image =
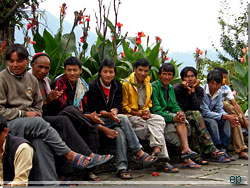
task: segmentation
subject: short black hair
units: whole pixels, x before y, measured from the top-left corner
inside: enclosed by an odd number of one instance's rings
[[[181,78],[183,81],[184,77],[186,77],[188,71],[194,72],[193,73],[194,75],[197,79],[197,72],[195,68],[190,66],[185,66],[187,67],[184,67],[180,73]]]
[[[174,65],[173,65],[170,63],[165,63],[163,64],[162,64],[159,70],[159,73],[157,74],[161,75],[162,72],[172,72],[174,77],[175,75],[175,69]]]
[[[138,66],[143,66],[144,67],[149,66],[149,69],[151,69],[151,65],[149,61],[145,58],[142,58],[138,60],[134,63],[134,68],[138,68]]]
[[[18,56],[19,59],[22,60],[28,59],[29,55],[28,51],[27,50],[23,45],[19,44],[14,44],[10,46],[9,46],[6,51],[5,59],[8,60],[10,60],[11,56],[12,53],[16,52]]]
[[[207,78],[207,83],[209,83],[211,81],[215,81],[217,83],[222,83],[223,78],[221,72],[217,70],[212,70],[208,73]]]
[[[69,58],[65,60],[64,64],[64,68],[66,68],[67,65],[78,65],[81,70],[82,68],[82,62],[80,61],[81,60],[76,57],[71,56],[70,58],[69,56]]]
[[[7,122],[5,118],[1,115],[0,116],[0,133],[2,133],[5,127],[6,129],[7,127]]]
[[[223,75],[223,73],[228,74],[228,72],[225,68],[221,67],[215,67],[214,70],[220,71]]]
[[[105,66],[110,68],[114,68],[115,74],[117,72],[115,63],[114,63],[113,59],[104,59],[101,63],[99,67],[99,72],[98,70],[99,77],[101,72],[103,68],[104,66],[105,68]]]

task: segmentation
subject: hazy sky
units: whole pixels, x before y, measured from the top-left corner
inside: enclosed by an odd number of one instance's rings
[[[123,35],[128,30],[128,36],[135,36],[137,32],[141,31],[150,36],[150,45],[155,41],[155,36],[158,36],[162,38],[162,45],[165,50],[185,52],[190,51],[194,51],[198,47],[204,50],[212,48],[212,40],[218,47],[219,45],[220,27],[218,23],[218,12],[220,8],[219,0],[121,0],[122,3],[119,10],[118,21],[123,24],[122,31]],[[67,14],[65,19],[71,22],[74,20],[74,11],[86,8],[85,14],[91,15],[91,30],[95,32],[96,21],[94,12],[98,12],[98,0],[47,0],[39,5],[41,9],[45,9],[54,15],[58,17],[61,4],[65,2],[67,5]],[[236,11],[240,0],[229,0],[231,5]],[[114,23],[113,8],[113,0],[112,2],[109,19]],[[103,0],[104,4],[108,7],[110,0]],[[146,37],[141,41],[146,45]]]

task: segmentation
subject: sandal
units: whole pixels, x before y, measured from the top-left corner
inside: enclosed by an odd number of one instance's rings
[[[158,157],[157,163],[158,162],[170,162],[170,161],[169,157],[167,157],[163,155],[162,154],[159,150],[158,152],[153,153],[152,156],[154,156]]]
[[[148,164],[152,164],[157,161],[158,157],[151,155],[147,154],[149,153],[144,152],[144,154],[139,158],[138,159],[135,155],[134,158],[134,160],[135,162],[147,165]]]
[[[213,152],[211,153],[211,157],[208,159],[213,162],[224,163],[226,163],[232,161],[224,156],[224,151],[223,154],[219,151],[215,152]]]
[[[100,181],[101,180],[100,177],[91,172],[89,172],[88,176],[87,180],[88,178],[88,181]]]
[[[181,157],[182,160],[186,159],[191,158],[191,159],[198,155],[196,152],[190,150],[186,151],[183,155],[182,153]]]
[[[92,168],[98,165],[101,165],[107,162],[113,158],[113,155],[104,155],[94,154],[94,157],[92,158],[93,160],[92,159],[92,164],[91,164],[86,168],[89,168],[87,169]],[[108,158],[107,157],[107,156],[111,156]],[[105,159],[106,157],[107,159]]]
[[[117,174],[117,178],[118,176],[119,178],[124,180],[133,179],[132,175],[125,169],[121,169],[123,170],[119,170]]]
[[[178,173],[179,171],[179,169],[168,163],[165,163],[164,165],[156,167],[156,170],[160,172],[171,173]]]
[[[238,153],[239,155],[239,159],[244,159],[248,160],[248,156],[246,152],[242,152]],[[241,154],[242,153],[244,154]]]
[[[201,166],[199,164],[193,163],[189,163],[191,164],[184,164],[186,165],[182,164],[184,165],[180,168],[187,169],[201,169]]]
[[[203,159],[201,158],[203,157],[198,156],[200,157],[195,157],[197,158],[193,159],[194,162],[200,165],[208,165],[208,161]]]
[[[71,163],[72,166],[78,168],[82,169],[87,168],[91,165],[96,166],[96,164],[92,164],[93,163],[93,161],[92,163],[93,159],[89,157],[78,153],[75,158],[73,162],[74,163]],[[85,160],[87,160],[89,161],[85,164],[83,164]],[[79,160],[81,156],[82,156],[82,157],[79,164],[78,163]],[[90,158],[90,160],[87,159]]]

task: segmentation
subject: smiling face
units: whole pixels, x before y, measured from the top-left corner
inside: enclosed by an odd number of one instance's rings
[[[173,72],[168,72],[162,71],[160,75],[159,76],[160,79],[163,86],[166,87],[171,83],[174,77]]]
[[[6,61],[8,62],[8,66],[10,70],[13,74],[19,76],[17,75],[22,75],[25,71],[29,61],[28,59],[21,59],[19,58],[17,53],[16,52],[12,52],[10,56],[10,60]]]
[[[82,68],[81,70],[80,67],[77,65],[66,65],[66,67],[64,69],[65,75],[68,80],[69,80],[72,85],[75,85],[82,72]]]
[[[37,58],[33,64],[32,62],[32,72],[34,76],[38,79],[44,79],[47,75],[50,69],[50,61],[48,57],[44,56],[41,56]]]
[[[149,66],[138,66],[138,67],[134,69],[135,74],[138,84],[143,83],[141,82],[145,82],[144,81],[149,74],[149,70],[150,70]]]
[[[191,87],[196,83],[197,79],[192,71],[188,71],[184,77],[183,76],[183,80],[187,82],[189,87]]]
[[[114,67],[112,67],[104,66],[101,71],[100,73],[101,79],[104,84],[104,85],[109,86],[111,82],[114,78],[115,76],[115,72]]]

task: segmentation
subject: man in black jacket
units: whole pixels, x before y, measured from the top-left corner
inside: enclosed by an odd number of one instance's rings
[[[210,135],[207,130],[205,126],[204,120],[200,112],[200,105],[202,101],[204,95],[203,88],[199,86],[200,82],[197,78],[197,72],[195,68],[191,67],[185,67],[180,74],[182,80],[182,84],[177,84],[174,89],[175,89],[176,99],[179,105],[183,110],[187,119],[191,126],[191,136],[189,137],[190,141],[189,141],[191,149],[195,151],[199,154],[194,160],[196,162],[202,165],[207,164],[207,161],[203,160],[203,154],[210,158],[211,156],[211,160],[217,162],[230,162],[230,159],[228,159],[223,156],[223,152],[219,152],[217,148],[214,145]]]

